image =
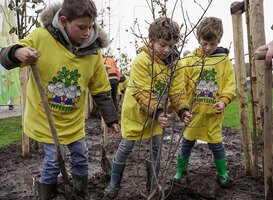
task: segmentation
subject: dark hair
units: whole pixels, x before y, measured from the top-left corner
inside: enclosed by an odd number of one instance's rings
[[[210,41],[215,40],[217,39],[219,43],[223,35],[223,27],[221,19],[214,17],[207,17],[203,19],[197,27],[197,37],[199,41],[202,36],[202,39]]]
[[[178,24],[171,19],[167,17],[160,17],[150,24],[149,31],[149,39],[159,39],[168,40],[166,41],[174,40],[176,44],[177,43],[179,42],[181,36],[180,33],[180,28]]]
[[[95,4],[92,0],[64,0],[60,11],[60,15],[65,16],[69,22],[70,22],[75,19],[82,17],[89,17],[95,20],[97,16],[97,10]]]

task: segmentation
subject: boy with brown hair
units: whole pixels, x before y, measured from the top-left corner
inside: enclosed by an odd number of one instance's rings
[[[1,63],[5,68],[10,69],[17,67],[23,67],[30,64],[36,64],[40,74],[42,82],[56,126],[60,143],[67,146],[71,154],[71,170],[73,186],[77,196],[83,199],[88,199],[88,150],[85,140],[85,95],[88,89],[97,104],[104,119],[108,126],[112,128],[112,134],[119,134],[118,117],[112,100],[109,93],[111,89],[102,57],[101,48],[106,47],[108,43],[108,40],[105,33],[95,22],[97,15],[96,6],[92,0],[64,0],[63,4],[56,4],[43,11],[41,18],[43,26],[34,30],[25,38],[21,40],[16,44],[2,49],[0,57]],[[53,138],[49,127],[43,106],[41,102],[33,75],[31,74],[27,86],[25,111],[24,116],[24,132],[33,139],[43,143],[44,152],[45,154],[43,163],[40,170],[39,188],[38,190],[40,199],[53,199],[57,194],[57,177],[60,172],[60,165],[57,156]]]
[[[192,120],[188,127],[185,129],[180,150],[177,159],[177,171],[175,177],[176,180],[181,180],[187,171],[189,159],[191,152],[196,140],[201,140],[207,142],[209,147],[213,154],[216,167],[218,174],[218,180],[220,185],[224,187],[229,185],[229,179],[227,171],[225,151],[222,141],[222,123],[224,116],[224,110],[227,105],[234,100],[236,96],[235,75],[233,66],[228,56],[229,51],[226,49],[218,46],[223,34],[223,27],[222,22],[219,18],[213,17],[207,17],[201,21],[197,28],[197,37],[200,47],[188,55],[183,61],[183,82],[185,86],[186,93],[192,103]]]
[[[149,31],[149,40],[147,44],[140,48],[139,53],[133,62],[130,72],[130,79],[127,86],[121,112],[121,125],[122,139],[113,160],[110,183],[105,190],[106,197],[111,198],[115,198],[118,194],[123,173],[126,163],[126,161],[132,150],[136,141],[144,139],[148,139],[152,140],[152,151],[146,160],[147,180],[146,186],[148,191],[153,187],[154,179],[158,176],[160,168],[160,164],[157,159],[160,146],[162,139],[162,130],[169,125],[169,120],[170,114],[167,113],[169,109],[167,105],[171,104],[173,108],[178,114],[182,121],[187,124],[191,121],[191,116],[189,112],[189,105],[186,97],[183,93],[183,88],[180,83],[181,79],[181,69],[178,61],[179,55],[175,49],[175,45],[180,41],[180,28],[178,24],[169,18],[165,17],[160,17],[150,24]]]

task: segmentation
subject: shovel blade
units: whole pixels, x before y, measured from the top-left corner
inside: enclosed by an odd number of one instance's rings
[[[106,173],[105,174],[110,176],[111,170],[111,164],[109,160],[106,155],[106,151],[105,148],[102,148],[101,161],[101,166],[102,170]]]

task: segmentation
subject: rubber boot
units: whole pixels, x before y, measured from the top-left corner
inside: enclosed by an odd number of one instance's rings
[[[155,182],[155,178],[154,175],[156,175],[157,178],[160,170],[160,166],[158,163],[155,167],[154,165],[155,169],[155,173],[153,171],[153,167],[151,162],[147,160],[146,161],[146,166],[147,178],[146,187],[147,191],[150,191],[151,189],[152,184]]]
[[[184,176],[187,171],[188,168],[189,158],[186,158],[178,156],[177,159],[177,171],[174,177],[175,181],[179,181],[183,179]]]
[[[81,198],[81,199],[85,200],[89,199],[88,186],[88,178],[87,174],[86,176],[81,176],[73,175],[72,173],[72,181],[73,185],[74,193],[76,196]]]
[[[120,191],[120,184],[123,174],[124,169],[125,167],[125,163],[117,163],[113,161],[111,169],[111,176],[109,185],[105,188],[104,193],[107,198],[114,199],[118,194],[119,189]]]
[[[221,159],[214,159],[214,160],[218,174],[218,181],[220,185],[220,186],[225,187],[230,187],[228,175],[227,171],[226,160],[227,159],[223,158]]]
[[[38,183],[38,189],[39,199],[42,200],[51,200],[56,199],[57,195],[57,184],[48,184]]]

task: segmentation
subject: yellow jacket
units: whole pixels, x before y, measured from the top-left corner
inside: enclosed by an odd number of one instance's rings
[[[158,124],[153,118],[153,115],[158,108],[165,110],[169,108],[166,105],[170,103],[177,113],[185,109],[189,109],[189,105],[186,97],[183,91],[183,87],[181,83],[182,78],[181,69],[181,63],[176,61],[169,66],[165,65],[160,59],[156,57],[152,58],[150,54],[151,50],[146,46],[144,46],[133,62],[130,73],[130,78],[127,87],[122,107],[121,118],[121,127],[122,137],[127,140],[136,140],[148,138],[154,135],[162,134],[162,130]],[[165,91],[166,85],[170,85],[170,89]],[[173,78],[169,78],[172,71],[174,71]]]
[[[214,143],[218,143],[222,141],[222,121],[225,113],[219,114],[215,114],[215,109],[211,106],[217,102],[222,101],[227,105],[235,99],[236,95],[235,91],[236,87],[235,82],[235,75],[233,66],[230,61],[227,50],[223,48],[219,48],[211,55],[209,55],[204,58],[204,65],[202,65],[202,56],[201,49],[197,49],[192,53],[187,55],[187,58],[183,59],[183,66],[185,67],[183,70],[183,80],[189,101],[192,106],[192,110],[191,110],[193,117],[191,122],[184,132],[184,137],[189,140],[193,140],[198,139],[207,142]]]
[[[19,45],[32,47],[42,53],[37,64],[42,80],[42,84],[44,88],[55,123],[59,138],[61,144],[69,144],[84,137],[85,133],[84,127],[85,123],[85,101],[86,91],[89,90],[92,95],[97,95],[111,90],[107,74],[102,57],[101,50],[97,48],[97,53],[79,57],[73,54],[60,43],[52,37],[50,33],[44,28],[37,28],[25,38],[19,42]],[[42,103],[32,72],[27,85],[26,102],[24,117],[24,132],[30,137],[38,141],[48,143],[54,143]]]
[[[121,82],[119,82],[118,89],[118,94],[120,95],[125,92],[125,91],[127,87],[127,83],[128,85],[129,79],[130,77],[126,75],[125,76],[125,81]]]

